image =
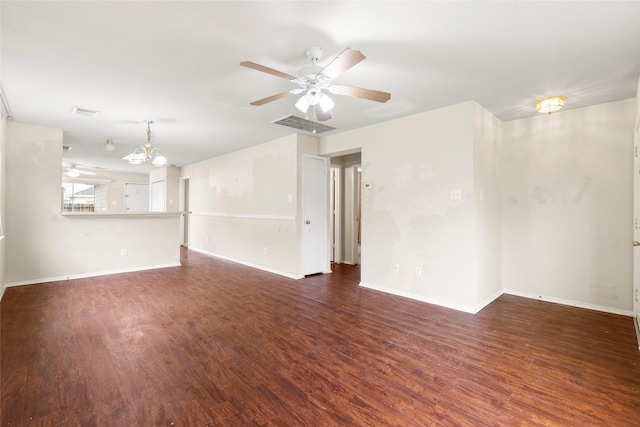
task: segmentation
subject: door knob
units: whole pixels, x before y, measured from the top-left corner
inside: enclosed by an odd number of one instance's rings
[[[635,239],[632,244],[634,245],[632,246],[640,246],[640,242],[639,241],[635,241]]]
[[[307,224],[310,224],[310,222],[311,221],[307,220],[306,219],[305,224],[309,225]],[[639,243],[637,244],[640,245],[640,242],[635,242],[634,243],[635,246],[635,243]]]

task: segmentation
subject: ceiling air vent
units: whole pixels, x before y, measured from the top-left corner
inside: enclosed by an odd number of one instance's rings
[[[74,106],[72,109],[71,113],[74,114],[87,116],[92,117],[97,117],[99,113],[99,111],[81,108]]]
[[[330,126],[309,120],[294,115],[290,115],[276,120],[271,123],[278,124],[300,130],[315,134],[319,134],[336,129]]]

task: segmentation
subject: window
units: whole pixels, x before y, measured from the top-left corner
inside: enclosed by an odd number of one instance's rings
[[[106,212],[106,184],[88,184],[77,182],[64,182],[62,185],[62,194],[63,198],[62,209],[63,212]]]

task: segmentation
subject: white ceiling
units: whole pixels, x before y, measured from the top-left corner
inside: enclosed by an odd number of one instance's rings
[[[404,2],[286,1],[276,2],[98,1],[1,1],[0,80],[15,120],[64,129],[64,144],[74,148],[65,154],[65,162],[102,166],[116,170],[149,171],[145,166],[130,166],[121,158],[146,141],[146,120],[155,120],[153,145],[161,148],[171,164],[184,165],[290,134],[294,130],[270,123],[277,118],[300,112],[293,107],[297,97],[290,97],[256,108],[248,103],[296,87],[294,83],[238,65],[242,61],[252,61],[295,75],[309,63],[304,49],[317,45],[326,52],[319,64],[324,66],[347,46],[362,51],[368,58],[337,78],[335,83],[391,92],[391,101],[383,103],[334,95],[333,119],[327,122],[338,132],[474,99],[503,121],[534,116],[533,101],[550,94],[565,94],[568,109],[635,97],[640,71],[640,2]],[[97,118],[69,114],[73,106],[101,111]],[[106,139],[113,139],[117,149],[109,153],[102,149]]]

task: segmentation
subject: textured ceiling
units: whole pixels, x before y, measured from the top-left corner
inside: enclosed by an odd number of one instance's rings
[[[361,51],[368,57],[336,79],[336,83],[391,92],[391,100],[384,104],[332,94],[336,105],[327,124],[335,128],[330,134],[474,99],[503,121],[534,116],[532,105],[537,98],[553,94],[565,94],[568,109],[635,97],[640,71],[640,2],[354,2],[302,1],[268,2],[105,1],[101,2],[15,1],[1,1],[0,80],[16,121],[63,128],[65,144],[74,148],[65,154],[65,162],[102,166],[116,170],[150,170],[145,166],[132,167],[120,159],[146,141],[146,120],[153,120],[154,144],[162,149],[171,164],[183,165],[291,134],[293,130],[271,122],[290,114],[302,115],[293,107],[297,97],[288,97],[256,108],[248,103],[296,87],[294,83],[238,65],[242,61],[252,61],[295,75],[309,63],[304,49],[317,45],[326,51],[319,64],[324,65],[348,46]],[[97,118],[69,114],[73,106],[101,111]],[[113,139],[117,150],[108,153],[102,149],[105,139]]]

